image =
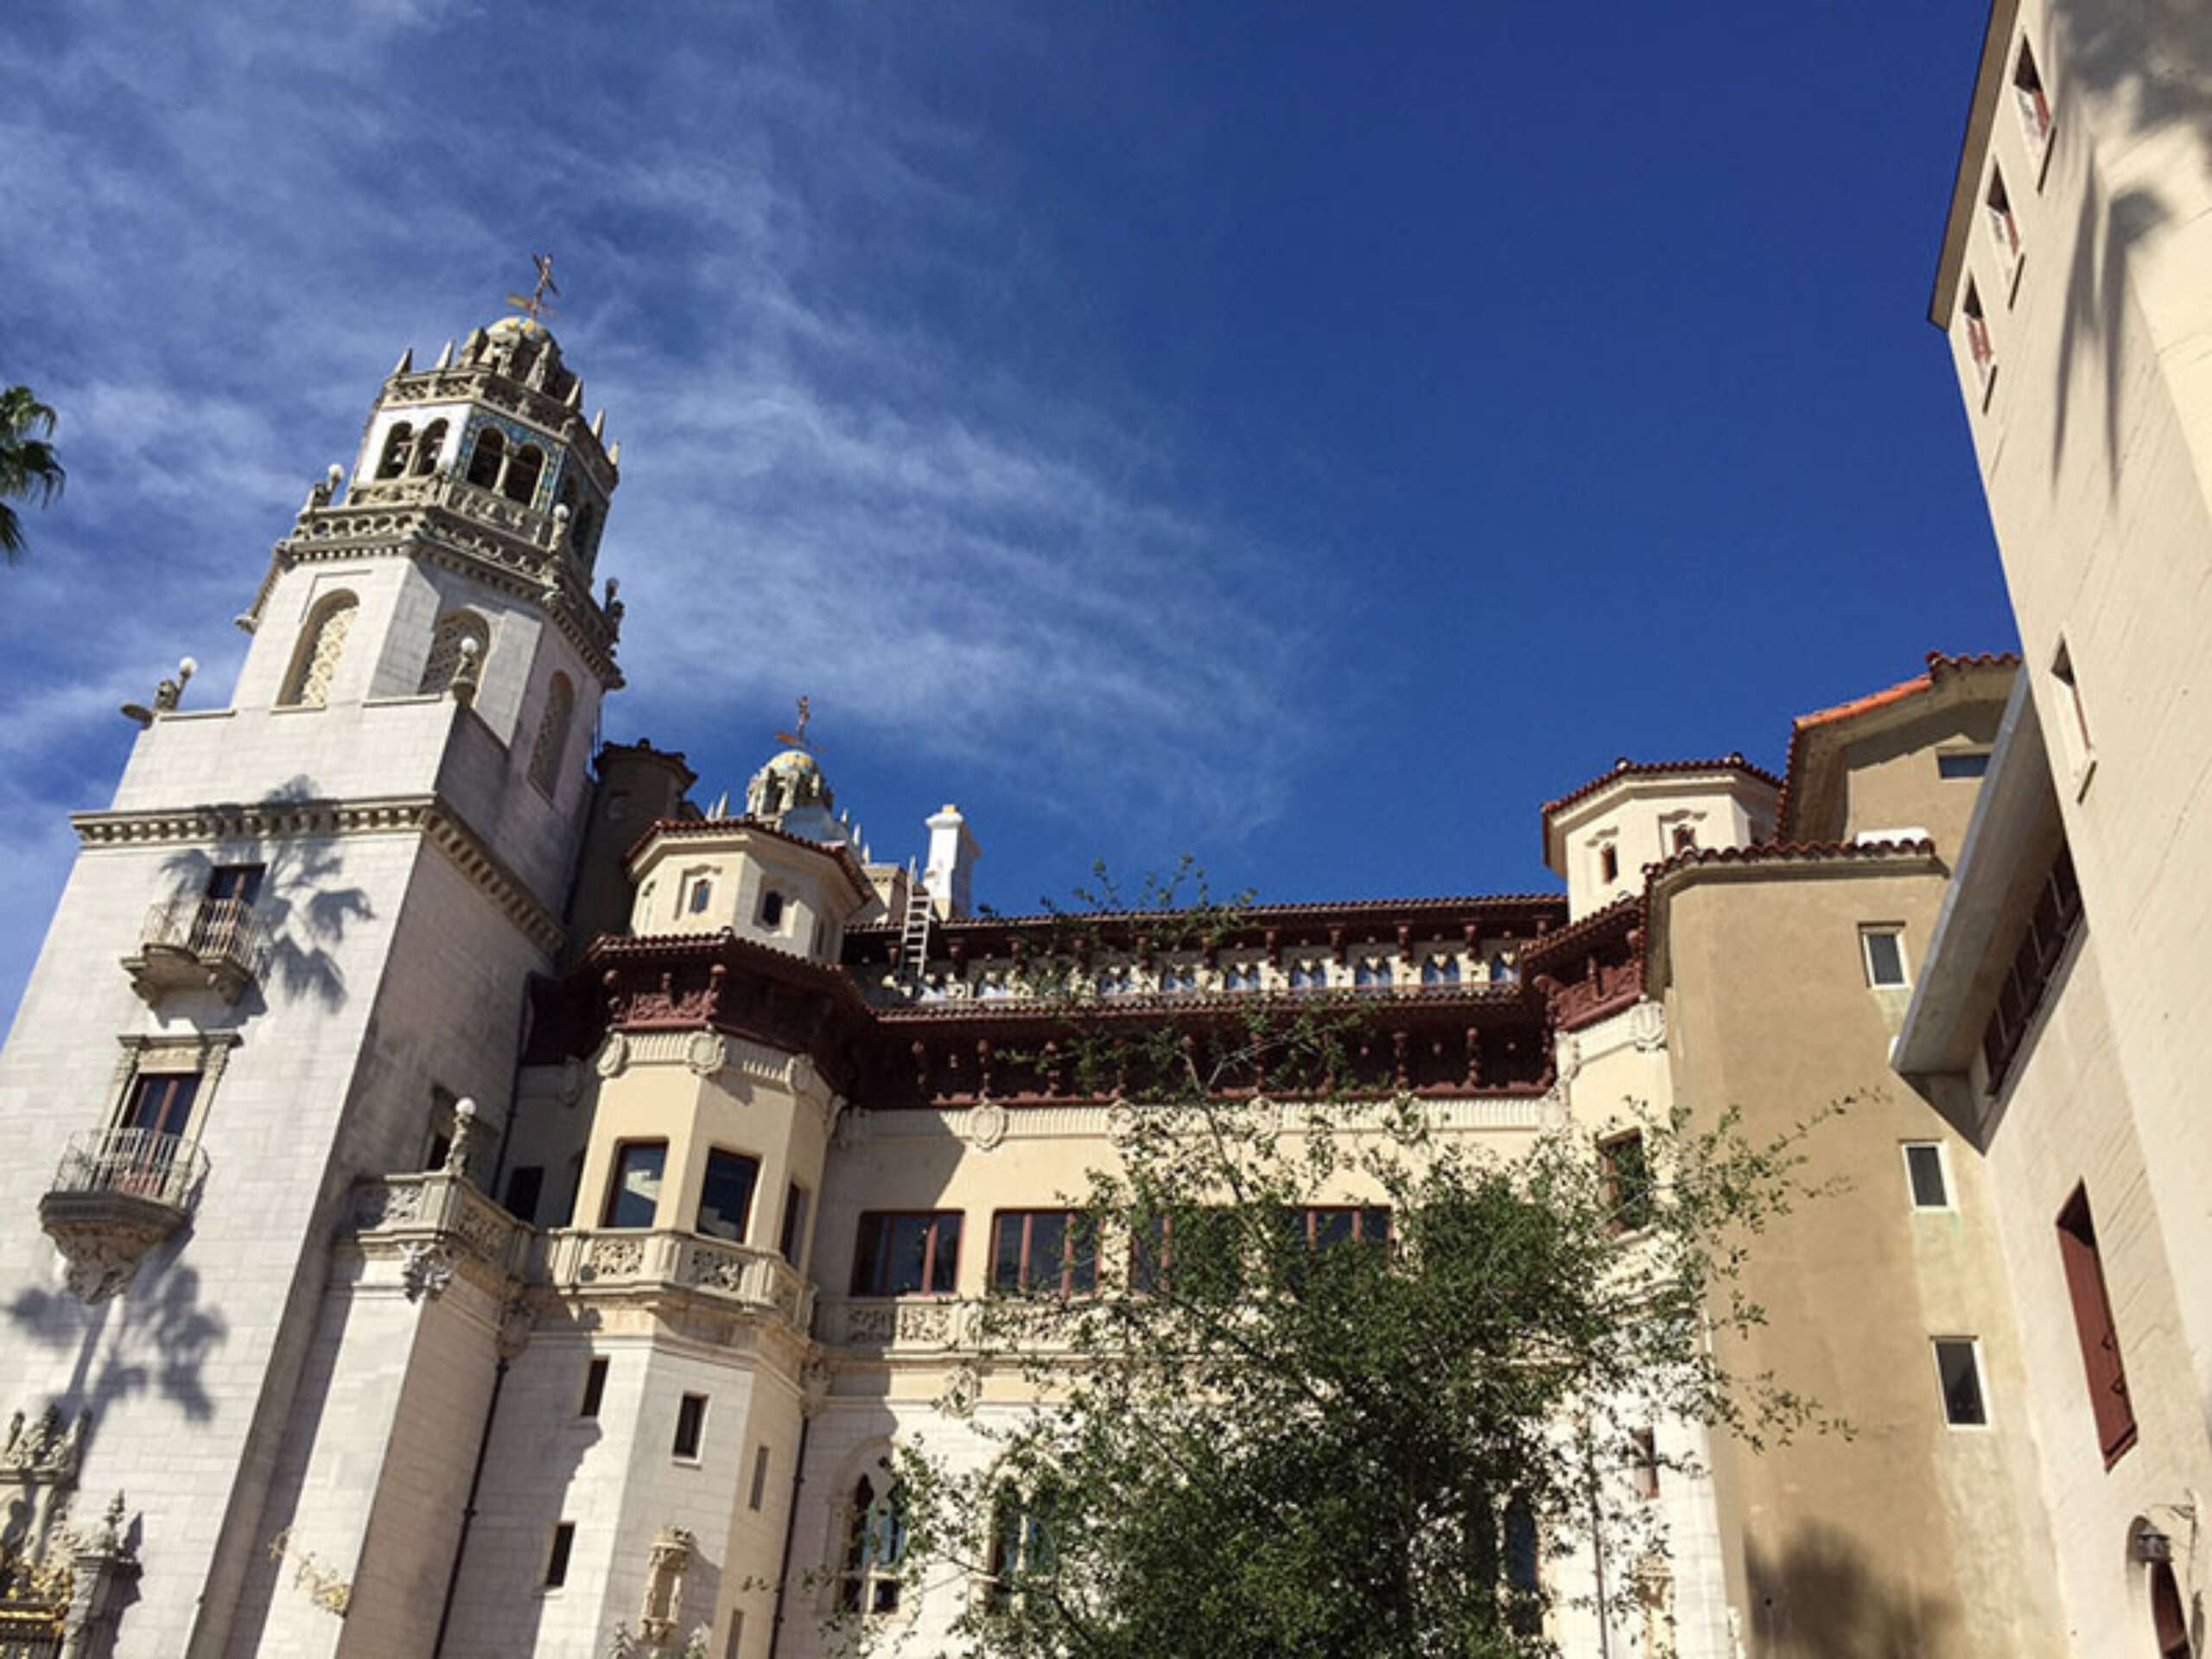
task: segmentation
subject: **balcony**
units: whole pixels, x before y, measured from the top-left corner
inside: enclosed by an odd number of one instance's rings
[[[547,1236],[547,1275],[556,1288],[597,1293],[671,1290],[754,1312],[772,1313],[804,1333],[812,1316],[814,1287],[777,1254],[697,1235],[672,1230],[558,1230]]]
[[[126,1287],[145,1255],[181,1227],[196,1202],[208,1168],[206,1155],[195,1142],[183,1137],[136,1128],[115,1128],[76,1135],[69,1141],[39,1209],[41,1225],[67,1263],[67,1282],[71,1292],[87,1303],[104,1302]]]
[[[157,904],[148,912],[137,950],[123,961],[136,991],[150,1006],[171,990],[211,990],[228,1004],[260,973],[269,945],[265,924],[253,905],[243,899],[185,895]]]

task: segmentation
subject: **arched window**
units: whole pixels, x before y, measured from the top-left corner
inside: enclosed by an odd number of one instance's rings
[[[399,423],[390,428],[375,475],[378,480],[398,478],[405,472],[415,429],[409,423]]]
[[[509,461],[502,489],[510,499],[524,505],[532,505],[544,466],[544,452],[536,445],[524,445],[517,450]]]
[[[410,472],[416,476],[428,475],[435,470],[444,447],[448,430],[448,423],[442,419],[430,423],[416,442]]]
[[[467,471],[467,482],[489,490],[498,486],[505,454],[505,439],[498,428],[486,426],[480,429],[476,436]]]
[[[2160,1659],[2193,1659],[2185,1606],[2171,1565],[2162,1561],[2152,1564],[2150,1579],[2152,1611]]]
[[[901,1585],[899,1577],[908,1539],[902,1492],[886,1471],[880,1469],[858,1479],[851,1497],[843,1563],[839,1583],[839,1607],[846,1613],[867,1615],[893,1613],[899,1606]]]
[[[278,702],[279,707],[325,707],[358,607],[358,598],[348,591],[329,594],[316,604],[304,628]]]
[[[763,893],[759,907],[759,924],[764,930],[773,931],[779,929],[782,921],[785,902],[783,895],[776,890],[770,889]]]
[[[1502,1519],[1505,1584],[1510,1595],[1508,1623],[1516,1634],[1536,1634],[1541,1630],[1541,1620],[1539,1530],[1535,1512],[1527,1497],[1516,1494],[1506,1504]]]
[[[1694,828],[1687,824],[1678,824],[1673,827],[1671,833],[1671,850],[1677,854],[1696,850],[1698,846],[1696,833]]]
[[[476,648],[476,664],[480,673],[489,646],[489,629],[484,620],[474,612],[464,609],[448,613],[438,620],[418,690],[420,695],[442,694],[450,689],[462,661],[464,641],[473,642]]]
[[[1040,1487],[1034,1497],[1026,1497],[1011,1481],[1002,1484],[995,1494],[984,1599],[988,1611],[1005,1612],[1026,1583],[1049,1575],[1054,1565],[1051,1525],[1057,1518],[1058,1492],[1050,1486]]]
[[[1427,985],[1457,985],[1460,980],[1459,961],[1453,956],[1429,956],[1422,964],[1422,982]]]
[[[553,792],[566,747],[574,705],[574,685],[565,674],[556,672],[551,680],[529,766],[529,778],[537,787],[549,795]]]

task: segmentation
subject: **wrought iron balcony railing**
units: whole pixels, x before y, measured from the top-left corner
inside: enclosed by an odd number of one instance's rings
[[[124,961],[141,996],[151,1003],[166,989],[206,988],[231,1001],[261,972],[270,946],[265,919],[254,905],[244,899],[184,895],[155,904],[146,917],[137,950]]]
[[[80,1134],[69,1139],[48,1192],[67,1194],[119,1193],[182,1211],[190,1209],[208,1166],[206,1154],[196,1142],[185,1137],[132,1128],[118,1128]]]

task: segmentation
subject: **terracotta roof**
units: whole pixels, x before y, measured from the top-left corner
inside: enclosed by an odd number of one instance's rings
[[[1866,842],[1770,842],[1747,846],[1691,849],[1644,868],[1647,891],[1666,875],[1694,866],[1797,862],[1889,857],[1903,855],[1929,855],[1936,851],[1932,839],[1923,837],[1906,840],[1883,840]]]
[[[1520,955],[1524,977],[1559,956],[1641,924],[1644,907],[1644,896],[1639,890],[1627,894],[1563,929],[1545,935],[1526,946]]]
[[[1740,752],[1718,758],[1638,762],[1622,756],[1612,768],[1542,805],[1541,814],[1546,818],[1623,776],[1668,775],[1735,770],[1779,787],[1783,780],[1768,770],[1748,761]]]
[[[1954,675],[1975,670],[2018,666],[2021,660],[2017,652],[1950,654],[1932,651],[1927,654],[1925,671],[1911,679],[1859,698],[1799,716],[1793,721],[1777,817],[1775,835],[1785,837],[1795,826],[1792,813],[1796,799],[1802,797],[1805,744],[1808,734],[1919,695]]]

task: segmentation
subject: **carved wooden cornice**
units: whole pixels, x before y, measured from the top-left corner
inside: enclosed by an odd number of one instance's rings
[[[179,843],[418,834],[437,849],[505,912],[536,945],[548,955],[556,954],[566,934],[560,921],[449,804],[434,794],[343,800],[267,800],[253,803],[205,803],[178,808],[79,813],[70,819],[86,849]]]

